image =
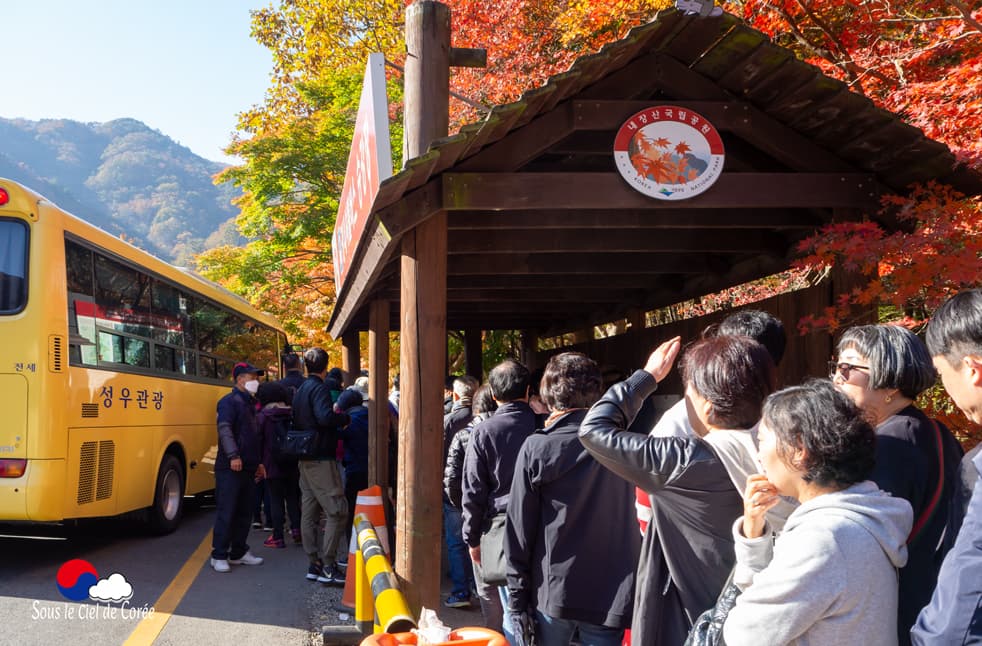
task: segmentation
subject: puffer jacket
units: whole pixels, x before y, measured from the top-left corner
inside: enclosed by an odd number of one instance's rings
[[[443,482],[445,496],[455,508],[460,509],[462,498],[462,481],[465,458],[471,432],[474,426],[491,416],[492,413],[479,413],[463,428],[454,433],[449,446]]]

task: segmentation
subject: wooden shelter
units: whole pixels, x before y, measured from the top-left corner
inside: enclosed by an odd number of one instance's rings
[[[517,102],[494,107],[484,119],[411,154],[402,171],[381,185],[337,301],[328,331],[357,348],[356,331],[370,331],[372,389],[384,399],[387,332],[402,331],[401,387],[404,406],[400,416],[400,545],[395,567],[408,583],[411,603],[435,604],[435,576],[428,573],[439,560],[439,483],[442,387],[447,329],[468,331],[470,354],[480,354],[479,330],[524,330],[528,339],[574,331],[680,302],[787,269],[797,242],[828,222],[876,216],[881,194],[902,191],[911,183],[937,179],[971,195],[982,192],[980,178],[957,165],[949,149],[774,43],[730,14],[708,19],[669,10],[521,96]],[[632,189],[614,168],[614,134],[630,116],[654,104],[697,111],[720,131],[726,154],[722,175],[708,191],[685,201],[659,201]],[[385,478],[376,463],[374,479]]]

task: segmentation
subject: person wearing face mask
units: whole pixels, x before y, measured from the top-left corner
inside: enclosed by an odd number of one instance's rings
[[[217,403],[218,450],[215,463],[216,495],[216,511],[213,538],[213,546],[210,563],[215,572],[224,573],[230,571],[230,565],[261,565],[263,559],[252,554],[247,543],[255,494],[255,482],[265,477],[265,471],[262,463],[256,416],[257,401],[254,396],[259,386],[258,378],[265,372],[243,361],[233,367],[234,388]]]

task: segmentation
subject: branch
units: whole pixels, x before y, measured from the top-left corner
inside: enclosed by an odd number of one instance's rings
[[[858,84],[859,80],[853,71],[843,64],[842,60],[838,56],[828,49],[812,42],[799,27],[795,19],[786,11],[781,7],[776,5],[771,2],[765,2],[764,6],[770,9],[782,17],[788,25],[791,32],[799,43],[805,46],[813,52],[819,57],[824,59],[834,65],[841,67],[846,73],[850,80],[850,85],[855,83]]]
[[[967,23],[973,26],[975,30],[982,32],[982,23],[981,23],[973,18],[971,10],[960,0],[947,0],[947,3],[958,10],[963,20]]]
[[[963,17],[955,14],[950,16],[942,16],[922,18],[914,17],[882,18],[877,20],[878,23],[919,23],[942,22],[952,20],[957,20]]]

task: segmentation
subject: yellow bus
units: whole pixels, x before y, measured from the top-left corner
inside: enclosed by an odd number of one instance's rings
[[[0,177],[0,440],[0,521],[50,522],[117,515],[141,510],[151,527],[160,534],[174,530],[181,518],[184,496],[214,489],[213,458],[217,443],[216,402],[230,389],[233,363],[244,360],[267,370],[268,378],[276,378],[287,338],[277,322],[218,285],[158,259],[58,208],[39,194]]]

